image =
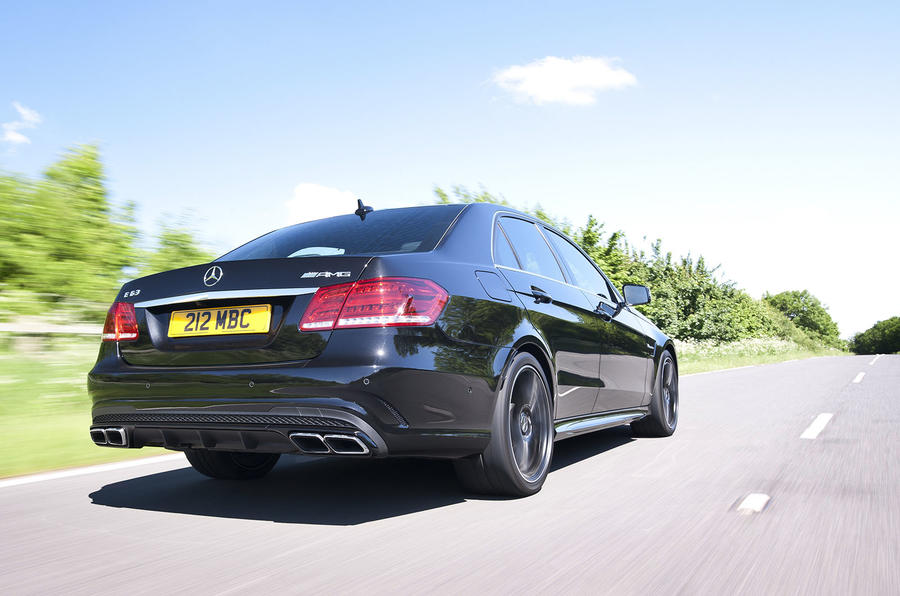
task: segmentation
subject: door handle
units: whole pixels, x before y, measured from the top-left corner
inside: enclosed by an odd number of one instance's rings
[[[611,313],[607,311],[604,307],[604,303],[601,302],[595,310],[595,312],[603,322],[610,322],[618,313],[618,311]]]
[[[536,303],[550,303],[552,299],[550,295],[538,287],[531,285],[531,294],[534,298]]]

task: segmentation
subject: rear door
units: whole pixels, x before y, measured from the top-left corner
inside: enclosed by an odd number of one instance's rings
[[[556,367],[557,408],[556,415],[558,419],[587,414],[591,412],[597,396],[599,364],[595,338],[590,325],[592,307],[582,292],[568,283],[562,269],[538,226],[529,221],[509,216],[500,218],[494,229],[494,253],[497,266],[520,297],[534,326],[540,330],[549,344]]]

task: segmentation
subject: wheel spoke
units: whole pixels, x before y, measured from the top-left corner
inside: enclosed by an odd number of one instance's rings
[[[527,374],[527,379],[523,379],[522,382],[521,402],[523,406],[527,406],[529,409],[533,409],[534,403],[535,403],[538,389],[538,383],[535,374]]]
[[[518,466],[521,470],[525,470],[526,463],[525,459],[527,450],[524,439],[519,432],[513,438],[512,443],[514,455]]]

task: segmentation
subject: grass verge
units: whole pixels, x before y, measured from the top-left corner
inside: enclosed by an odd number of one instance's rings
[[[92,443],[87,432],[90,424],[90,403],[86,390],[86,377],[95,360],[98,347],[97,340],[91,340],[57,337],[52,340],[37,338],[13,339],[5,338],[0,346],[0,478],[49,470],[158,455],[164,452],[158,449],[115,449],[98,447]]]
[[[834,356],[845,355],[842,351],[830,348],[810,350],[788,340],[763,338],[765,339],[748,339],[722,344],[703,342],[676,342],[676,349],[678,354],[679,372],[682,375],[739,367],[774,363],[797,359],[803,359],[822,356]]]

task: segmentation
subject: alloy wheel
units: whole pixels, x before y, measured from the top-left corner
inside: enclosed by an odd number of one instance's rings
[[[519,370],[513,380],[509,404],[509,435],[512,451],[519,473],[526,482],[534,482],[544,475],[549,464],[552,444],[552,424],[548,391],[540,373],[529,364]]]

